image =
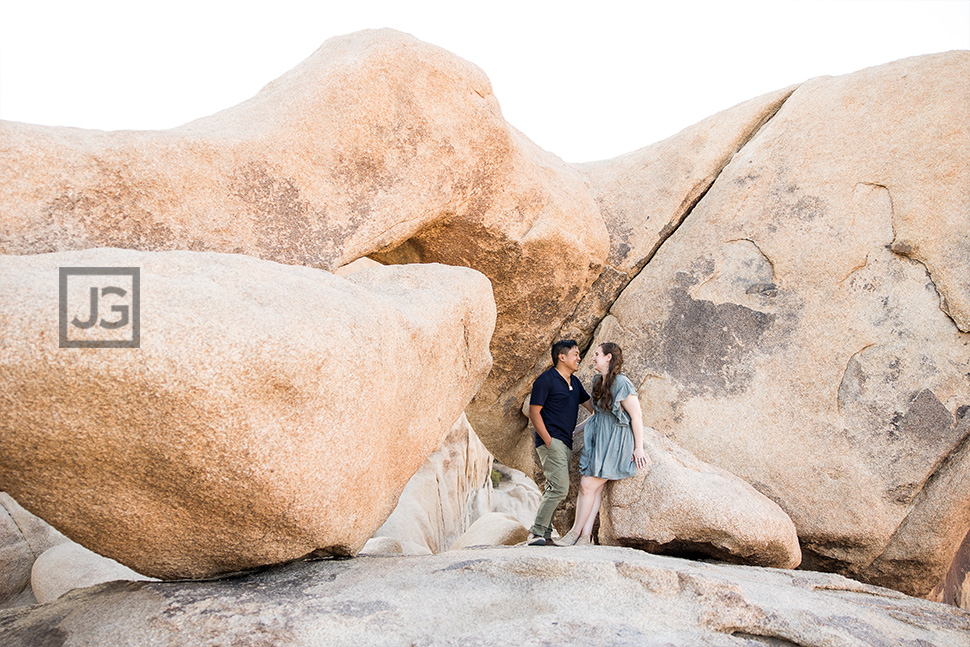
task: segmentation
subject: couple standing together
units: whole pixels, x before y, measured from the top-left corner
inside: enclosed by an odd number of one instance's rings
[[[580,460],[581,480],[573,528],[554,545],[563,546],[592,544],[592,527],[599,510],[604,487],[608,481],[630,477],[647,464],[643,446],[642,416],[636,390],[631,381],[621,373],[623,359],[620,347],[612,342],[597,346],[591,363],[597,372],[592,381],[592,400],[575,374],[580,365],[580,351],[575,340],[562,340],[553,344],[551,352],[554,365],[535,380],[530,400],[529,417],[535,428],[535,443],[545,479],[544,490],[528,541],[529,545],[552,545],[552,520],[555,509],[568,494],[573,432],[585,427],[583,448]],[[580,427],[576,426],[579,405],[585,407],[592,415]]]

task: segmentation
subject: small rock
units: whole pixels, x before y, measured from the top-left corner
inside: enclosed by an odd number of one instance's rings
[[[30,587],[31,569],[36,559],[47,550],[69,540],[43,520],[25,510],[7,492],[0,492],[0,608],[36,603]]]
[[[368,540],[358,554],[361,555],[403,555],[404,551],[401,542],[392,537],[380,536],[375,536]]]
[[[514,545],[526,541],[528,537],[528,529],[516,518],[511,515],[499,513],[489,513],[476,520],[472,525],[458,540],[452,547],[452,551],[473,546],[489,546]]]
[[[31,575],[31,586],[38,603],[45,603],[56,599],[68,591],[116,580],[141,581],[151,581],[155,578],[148,578],[111,559],[99,555],[73,542],[68,541],[45,551],[33,564]]]

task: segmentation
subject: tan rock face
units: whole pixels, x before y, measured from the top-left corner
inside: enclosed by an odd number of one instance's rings
[[[104,132],[0,122],[0,254],[27,254],[107,246],[146,250],[199,250],[238,253],[281,262],[333,269],[370,254],[386,262],[433,262],[477,268],[492,280],[499,314],[492,350],[495,361],[491,375],[469,411],[471,421],[491,451],[509,465],[527,464],[529,447],[517,411],[532,379],[523,382],[606,258],[609,237],[581,175],[506,125],[487,78],[475,65],[397,31],[366,31],[328,41],[312,56],[243,104],[174,129],[154,132]]]
[[[473,270],[432,265],[372,269],[343,279],[313,268],[286,266],[238,255],[183,252],[152,253],[98,249],[45,255],[0,257],[0,463],[0,487],[77,542],[149,576],[166,578],[203,576],[296,558],[315,550],[349,554],[356,552],[388,516],[407,481],[439,443],[483,381],[490,367],[488,344],[495,316],[488,279]],[[58,266],[141,267],[141,348],[57,348]]]
[[[757,135],[736,154],[692,213],[623,293],[597,331],[595,344],[611,340],[623,346],[627,373],[638,387],[646,421],[704,460],[739,475],[784,508],[798,528],[807,567],[829,569],[922,595],[941,579],[970,523],[970,415],[970,341],[958,306],[970,297],[969,264],[953,262],[970,243],[970,131],[970,52],[955,52],[901,61],[841,77],[816,79],[801,85]]]
[[[794,524],[779,506],[734,475],[705,463],[683,449],[672,444],[650,428],[646,428],[644,443],[652,462],[647,469],[638,471],[636,476],[610,483],[604,494],[598,537],[601,544],[628,546],[666,554],[713,557],[721,561],[790,569],[800,565],[801,554]]]
[[[622,645],[629,646],[702,645],[716,647],[778,645],[828,646],[837,645],[964,645],[970,628],[970,613],[830,574],[784,571],[695,562],[613,547],[534,548],[525,546],[453,551],[426,557],[380,557],[300,562],[250,575],[243,581],[114,583],[71,593],[50,604],[0,612],[0,641],[6,647],[37,647],[43,637],[54,636],[75,647],[149,643],[161,647],[265,643],[307,647],[331,644],[384,647],[389,644],[446,645],[476,644],[485,647]]]

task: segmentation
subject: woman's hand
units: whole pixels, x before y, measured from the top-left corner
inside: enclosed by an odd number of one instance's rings
[[[646,467],[648,462],[646,455],[643,448],[639,447],[634,450],[633,455],[633,461],[638,469],[642,469]]]

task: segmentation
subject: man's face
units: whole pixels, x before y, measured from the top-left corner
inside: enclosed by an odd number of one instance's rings
[[[578,346],[573,346],[567,353],[559,355],[560,360],[564,365],[574,372],[579,371],[580,362],[581,358]]]

